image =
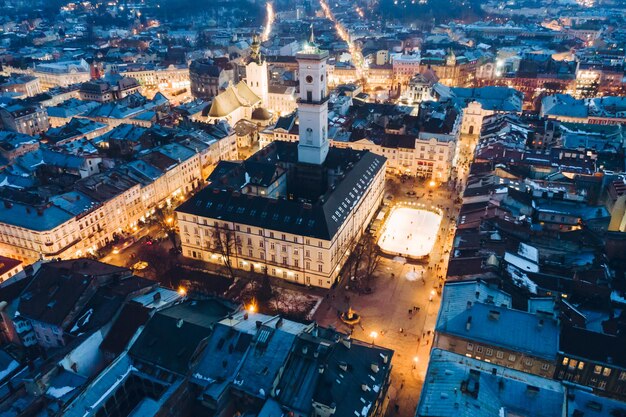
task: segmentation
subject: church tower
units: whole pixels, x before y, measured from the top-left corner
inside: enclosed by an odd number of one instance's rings
[[[269,87],[267,62],[263,58],[260,51],[261,46],[259,37],[255,34],[252,41],[251,48],[250,59],[246,67],[246,82],[251,89],[262,101],[263,106],[268,106],[268,95]]]
[[[328,120],[328,96],[326,75],[327,69],[326,65],[329,52],[320,50],[315,44],[313,32],[311,32],[311,39],[307,46],[295,55],[299,65],[299,87],[300,91],[298,103],[299,131],[298,158],[299,162],[303,163],[320,165],[325,161],[329,148],[327,128]]]

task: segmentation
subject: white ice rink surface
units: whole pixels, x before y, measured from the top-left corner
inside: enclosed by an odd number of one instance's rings
[[[390,254],[418,258],[426,256],[431,252],[435,244],[442,217],[438,214],[430,211],[418,209],[402,207],[397,207],[391,213],[385,224],[384,229],[378,241],[378,244],[382,251]]]

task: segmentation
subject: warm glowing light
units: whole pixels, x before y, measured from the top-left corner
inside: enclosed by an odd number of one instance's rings
[[[172,217],[168,217],[166,220],[167,223],[170,224],[173,222],[173,218]]]
[[[256,304],[252,303],[248,305],[247,310],[250,313],[255,313],[257,310]]]
[[[337,33],[342,40],[347,43],[349,52],[352,57],[353,64],[354,64],[357,76],[357,79],[361,79],[363,74],[363,70],[365,67],[365,63],[361,52],[351,40],[348,32],[345,28],[336,18],[333,14],[326,0],[320,0],[320,4],[326,18],[332,22],[335,26]]]
[[[432,188],[436,186],[436,182],[433,180],[431,180],[428,185]]]
[[[182,287],[179,287],[177,292],[178,292],[179,295],[183,296],[183,297],[187,295],[187,291],[186,288],[185,288],[181,286]]]
[[[372,331],[370,334],[370,337],[374,339],[376,339],[378,337],[378,333],[376,331]]]
[[[114,249],[113,252],[113,254],[119,254],[120,251],[118,249]]]
[[[413,360],[416,364],[419,360],[419,357],[415,356],[413,359]]]
[[[275,14],[272,3],[267,1],[266,6],[266,13],[267,19],[265,27],[261,37],[262,42],[263,41],[268,41],[272,30],[272,28],[275,18]]]

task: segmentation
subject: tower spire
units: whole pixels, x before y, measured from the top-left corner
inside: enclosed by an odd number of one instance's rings
[[[261,56],[260,49],[261,46],[259,37],[257,33],[255,32],[252,37],[251,51],[250,56],[251,60],[260,64],[261,60]]]
[[[315,43],[315,37],[313,24],[311,22],[310,29],[310,34],[309,43],[312,45],[316,44]]]

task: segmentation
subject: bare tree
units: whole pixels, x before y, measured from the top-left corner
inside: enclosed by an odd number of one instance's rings
[[[212,239],[212,250],[213,250],[219,253],[231,279],[235,278],[233,259],[237,254],[237,243],[234,231],[229,228],[227,223],[220,227],[218,223],[214,228]]]
[[[172,245],[175,250],[178,246],[176,238],[175,221],[175,217],[172,209],[167,207],[157,208],[155,211],[155,218],[158,223],[159,227],[165,232],[166,236],[170,239]]]
[[[351,259],[351,263],[348,271],[350,275],[349,277],[351,281],[353,280],[356,282],[359,278],[359,268],[361,265],[364,252],[364,247],[361,242],[357,242],[352,252],[350,259]]]
[[[268,303],[271,299],[273,295],[273,291],[267,268],[263,268],[263,275],[260,282],[256,287],[256,298],[259,302],[264,304]]]
[[[367,282],[370,282],[373,274],[380,262],[380,254],[374,236],[368,233],[363,238],[361,243],[363,247],[363,257],[365,278]]]
[[[171,267],[171,259],[166,249],[158,245],[148,245],[142,244],[137,251],[137,255],[140,260],[147,262],[149,267],[154,270],[156,279],[161,282],[165,282],[165,276]]]

